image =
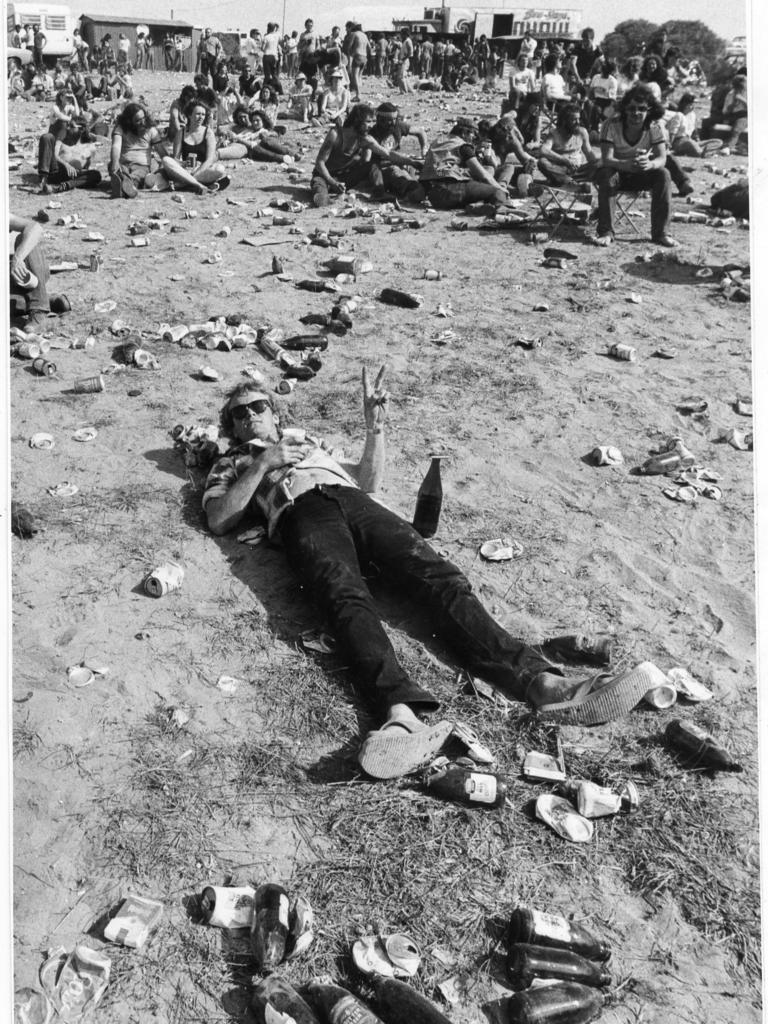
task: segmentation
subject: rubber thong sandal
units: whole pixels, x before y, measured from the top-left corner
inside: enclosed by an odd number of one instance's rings
[[[631,670],[612,679],[607,673],[600,673],[586,680],[577,690],[570,700],[542,706],[537,709],[539,715],[547,720],[563,724],[586,725],[602,724],[624,716],[642,700],[645,694],[665,680],[663,674],[652,662],[643,662]],[[610,680],[601,685],[601,680]]]
[[[433,726],[414,727],[409,723],[394,719],[384,724],[379,730],[371,731],[363,742],[358,757],[359,764],[366,773],[374,778],[383,779],[396,778],[411,772],[433,757],[442,746],[452,731],[454,725],[447,721],[442,721]]]

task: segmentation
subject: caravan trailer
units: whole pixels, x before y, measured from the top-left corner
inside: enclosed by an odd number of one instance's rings
[[[15,25],[29,24],[35,27],[40,26],[47,40],[43,58],[54,59],[70,56],[74,51],[73,32],[75,24],[69,5],[50,3],[38,3],[22,0],[22,2],[9,2],[5,4],[7,16],[7,34],[9,39]]]

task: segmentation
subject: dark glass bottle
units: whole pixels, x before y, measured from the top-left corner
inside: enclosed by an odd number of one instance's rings
[[[259,968],[266,971],[274,970],[284,958],[289,928],[289,897],[285,890],[277,884],[269,883],[258,887],[254,896],[254,910],[251,928],[251,946],[254,957]]]
[[[276,975],[270,975],[258,983],[254,989],[251,1006],[255,1013],[258,1023],[267,1022],[275,1017],[267,1011],[267,1006],[281,1014],[285,1014],[297,1024],[319,1024],[319,1020],[316,1014],[289,983]]]
[[[319,1010],[322,1020],[327,1024],[385,1024],[354,995],[344,988],[335,985],[312,982],[307,990],[313,1002]]]
[[[372,981],[380,1011],[386,1024],[439,1024],[451,1024],[450,1020],[430,1001],[407,984],[394,978],[374,977]]]
[[[572,982],[560,982],[552,985],[516,993],[505,1004],[507,1024],[584,1024],[595,1019],[600,1013],[605,1001],[603,994],[593,988]]]
[[[697,765],[719,770],[740,772],[744,770],[742,765],[734,761],[730,753],[709,734],[692,723],[674,719],[667,727],[665,736],[667,743]]]
[[[421,306],[424,300],[422,296],[414,293],[410,293],[391,288],[385,287],[376,293],[376,297],[384,303],[407,308],[417,308]]]
[[[414,529],[424,538],[431,538],[437,531],[442,505],[442,489],[440,469],[440,457],[433,456],[428,470],[418,492],[413,522]]]
[[[575,982],[593,987],[601,987],[611,984],[611,975],[598,963],[588,959],[570,950],[518,943],[509,947],[506,964],[507,974],[512,986],[517,989],[527,989],[536,978],[547,978]]]
[[[508,931],[508,944],[523,943],[555,948],[569,949],[589,959],[604,961],[610,957],[611,953],[609,945],[581,925],[574,923],[559,915],[550,914],[539,910],[518,907],[511,913]]]
[[[445,799],[472,806],[499,807],[505,803],[508,788],[506,783],[495,774],[457,763],[448,762],[443,765],[428,770],[424,776],[424,784],[429,791]]]

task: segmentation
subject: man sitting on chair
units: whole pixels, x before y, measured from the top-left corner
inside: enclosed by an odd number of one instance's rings
[[[582,181],[591,176],[598,164],[599,158],[590,145],[587,129],[580,125],[580,114],[578,106],[573,102],[561,107],[557,115],[556,124],[545,139],[540,152],[538,167],[541,172],[552,185],[559,187],[575,181]]]

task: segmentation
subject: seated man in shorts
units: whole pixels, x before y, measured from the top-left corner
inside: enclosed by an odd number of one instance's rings
[[[367,736],[359,755],[360,765],[372,777],[389,778],[407,773],[435,754],[452,730],[450,722],[428,727],[418,715],[438,709],[437,698],[412,680],[397,659],[361,573],[361,565],[376,564],[383,581],[404,585],[430,617],[435,635],[448,642],[467,671],[485,679],[551,717],[593,725],[629,711],[651,686],[639,669],[609,680],[570,681],[536,649],[513,637],[495,622],[472,592],[470,584],[459,568],[441,556],[403,519],[370,496],[382,487],[385,456],[385,429],[389,400],[383,366],[372,386],[364,368],[362,376],[366,442],[359,464],[339,464],[317,440],[298,430],[282,431],[272,396],[251,381],[233,388],[221,413],[222,431],[234,440],[234,446],[211,467],[202,501],[209,528],[218,536],[234,531],[253,512],[266,520],[269,537],[282,543],[289,563],[328,622],[359,690],[380,716],[383,724]]]

